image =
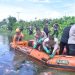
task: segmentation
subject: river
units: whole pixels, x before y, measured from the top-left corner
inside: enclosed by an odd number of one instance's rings
[[[10,37],[9,37],[6,35],[0,35],[0,75],[38,75],[42,72],[52,72],[53,74],[54,75],[75,75],[75,72],[60,71],[59,70],[49,69],[43,65],[38,64],[32,61],[24,54],[20,52],[12,50],[10,47]]]

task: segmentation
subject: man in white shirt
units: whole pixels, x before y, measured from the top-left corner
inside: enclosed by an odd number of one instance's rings
[[[56,51],[57,51],[59,47],[58,43],[58,39],[53,37],[49,35],[48,38],[46,38],[43,42],[43,48],[46,52],[46,53],[50,54],[52,51],[52,54],[50,56],[52,59],[56,53]]]
[[[68,45],[69,43],[69,55],[73,55],[74,57],[75,53],[75,24],[73,24],[70,29],[69,34]]]

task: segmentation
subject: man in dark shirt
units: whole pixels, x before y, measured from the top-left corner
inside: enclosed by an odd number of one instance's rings
[[[33,27],[31,26],[29,26],[29,35],[32,35],[33,33]]]
[[[45,26],[44,28],[45,29],[43,29],[47,36],[48,36],[49,32],[48,25],[47,22]]]
[[[58,39],[58,31],[59,27],[58,23],[56,23],[53,25],[53,29],[54,31],[52,35],[57,37]]]
[[[69,33],[71,26],[66,27],[64,28],[62,36],[60,42],[60,49],[59,54],[61,55],[63,53],[64,47],[66,47],[67,53],[68,55],[69,51],[68,44]]]

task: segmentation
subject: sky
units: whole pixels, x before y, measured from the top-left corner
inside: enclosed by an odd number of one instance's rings
[[[38,19],[49,18],[53,19],[56,18],[60,18],[64,16],[75,16],[75,0],[0,0],[0,21],[10,16],[16,17],[18,20],[22,19],[26,21],[36,20],[35,19],[35,18]]]

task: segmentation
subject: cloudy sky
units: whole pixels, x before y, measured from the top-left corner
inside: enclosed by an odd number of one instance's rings
[[[35,17],[37,17],[37,19],[48,18],[59,18],[65,16],[63,15],[70,16],[75,16],[75,0],[0,0],[0,21],[3,19],[8,17],[9,16],[13,16],[17,18],[17,19],[21,19],[29,21],[30,20],[35,20]]]

